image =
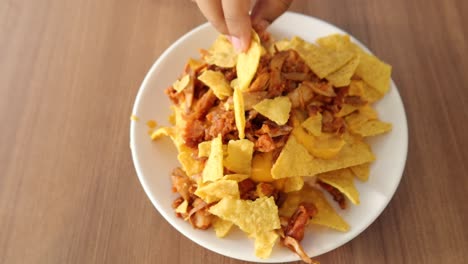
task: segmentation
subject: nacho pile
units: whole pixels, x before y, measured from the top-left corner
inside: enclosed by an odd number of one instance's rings
[[[260,258],[268,258],[275,244],[280,243],[295,252],[307,263],[315,263],[306,254],[300,243],[306,234],[306,225],[319,225],[343,232],[351,228],[330,203],[336,203],[342,210],[349,209],[349,202],[359,206],[359,193],[354,184],[355,179],[367,182],[371,164],[376,158],[364,138],[390,132],[392,125],[378,119],[378,114],[371,106],[389,91],[391,67],[363,50],[344,35],[332,35],[318,39],[317,44],[309,43],[298,37],[277,42],[268,37],[262,40],[253,32],[252,44],[247,52],[238,54],[224,35],[220,36],[208,50],[202,50],[200,59],[189,59],[180,78],[165,91],[173,104],[172,126],[159,128],[152,135],[153,139],[170,136],[178,150],[178,157],[181,167],[175,169],[172,175],[172,189],[178,196],[173,204],[176,214],[199,229],[213,229],[218,237],[227,237],[232,229],[238,228],[254,241],[255,254]]]

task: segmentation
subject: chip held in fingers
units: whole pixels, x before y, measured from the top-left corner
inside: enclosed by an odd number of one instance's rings
[[[200,59],[189,59],[180,77],[165,91],[172,103],[171,125],[152,131],[151,139],[155,141],[169,135],[177,148],[180,166],[172,174],[172,189],[175,193],[173,207],[177,216],[191,224],[195,228],[214,232],[218,238],[228,240],[232,229],[243,231],[252,244],[252,250],[258,258],[268,259],[278,244],[289,248],[307,263],[318,263],[307,257],[307,249],[300,244],[303,238],[313,237],[313,233],[307,231],[312,224],[343,232],[352,228],[340,214],[353,208],[345,205],[348,200],[357,207],[361,201],[354,180],[367,181],[370,175],[370,166],[376,158],[365,138],[391,133],[392,124],[381,120],[373,104],[382,98],[389,89],[391,69],[389,65],[359,47],[346,35],[333,35],[320,38],[315,45],[299,37],[277,41],[252,33],[252,41],[248,51],[237,53],[226,36],[219,36],[210,48],[200,51]]]

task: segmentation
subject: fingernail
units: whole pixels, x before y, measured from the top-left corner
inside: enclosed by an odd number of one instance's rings
[[[240,52],[243,50],[242,44],[240,39],[234,36],[230,36],[230,40],[235,49]]]

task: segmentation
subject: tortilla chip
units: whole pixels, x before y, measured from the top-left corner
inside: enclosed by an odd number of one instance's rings
[[[273,47],[273,51],[271,52],[273,55],[276,50],[279,51],[287,50],[291,48],[291,44],[289,40],[288,39],[284,39],[279,41],[278,41],[274,43]]]
[[[172,86],[177,92],[178,93],[179,93],[187,87],[190,81],[190,76],[188,75],[186,75],[181,78],[181,79],[174,82]]]
[[[203,182],[215,181],[223,177],[223,173],[224,169],[223,164],[223,152],[221,135],[218,135],[218,137],[214,138],[211,143],[210,155],[209,155],[208,159],[205,164],[205,167],[202,174]]]
[[[254,235],[255,241],[254,246],[255,244],[255,255],[260,258],[265,259],[267,259],[271,254],[273,248],[279,236],[278,235],[275,231],[270,231],[266,232],[257,234]]]
[[[233,223],[229,221],[224,220],[218,217],[214,217],[213,223],[212,224],[215,231],[216,235],[218,238],[222,238],[228,235],[233,225]]]
[[[357,110],[358,110],[358,107],[351,105],[347,104],[343,104],[342,107],[339,112],[335,114],[338,117],[343,117],[348,115],[352,113]]]
[[[343,67],[347,63],[354,57],[353,53],[345,50],[341,51],[331,51],[320,47],[310,43],[305,42],[304,40],[298,37],[294,37],[291,41],[292,48],[295,49],[304,60],[311,70],[321,78],[325,78],[327,76]]]
[[[321,136],[322,132],[322,117],[321,113],[317,112],[318,113],[308,118],[301,124],[303,128],[304,128],[310,133],[315,136]]]
[[[360,125],[354,126],[350,126],[349,128],[352,133],[359,135],[363,137],[375,136],[391,131],[392,127],[392,124],[390,123],[383,122],[379,120],[368,120],[368,121]]]
[[[221,179],[226,180],[232,180],[238,182],[240,182],[250,177],[248,176],[250,175],[244,174],[228,174],[226,175]]]
[[[228,154],[224,162],[224,166],[231,171],[241,174],[250,174],[251,168],[252,156],[254,148],[254,143],[247,139],[242,139],[238,140],[230,140],[228,144]]]
[[[303,202],[313,203],[316,207],[318,211],[317,215],[313,217],[310,221],[310,223],[324,226],[344,232],[348,231],[350,227],[349,226],[344,219],[343,219],[336,213],[331,205],[330,205],[321,191],[317,189],[306,184],[300,191],[288,193],[287,199],[279,210],[279,214],[282,216],[290,217],[295,211],[300,203]]]
[[[355,53],[360,55],[360,61],[356,69],[355,73],[367,83],[378,91],[382,95],[386,93],[390,86],[391,66],[378,59],[377,57],[366,52],[356,44],[351,42],[349,36],[337,35],[332,35],[318,40],[319,45],[330,50],[339,51],[346,51]]]
[[[235,66],[237,61],[237,53],[231,43],[227,38],[227,37],[223,35],[219,35],[218,37],[208,51],[208,54],[205,55],[203,59],[209,64],[213,64],[223,68],[231,68]]]
[[[313,164],[314,159],[309,153],[306,148],[302,145],[296,140],[295,136],[291,135],[276,161],[273,166],[271,170],[271,174],[274,179],[278,179],[290,177],[305,176],[311,176],[315,174],[309,172],[314,171]]]
[[[351,41],[349,35],[337,34],[333,34],[320,38],[316,41],[319,46],[329,49],[334,50],[350,50],[356,52],[358,51],[350,48]]]
[[[236,66],[238,83],[238,87],[241,91],[245,91],[249,87],[252,80],[257,70],[259,64],[260,58],[262,51],[262,47],[258,36],[253,30],[252,35],[252,40],[249,49],[245,52],[238,55],[237,64]]]
[[[187,213],[188,203],[187,199],[186,201],[185,199],[175,210],[175,212],[183,214]]]
[[[285,180],[283,186],[282,191],[287,193],[300,190],[302,189],[304,185],[304,181],[302,177],[292,177],[288,178],[283,179]]]
[[[363,164],[350,167],[349,168],[353,173],[355,177],[364,182],[365,182],[368,180],[370,172],[370,163],[365,163]]]
[[[254,201],[234,199],[226,197],[216,204],[209,208],[209,212],[223,219],[231,222],[239,227],[240,229],[249,234],[260,234],[280,228],[280,223],[278,215],[278,210],[273,197],[265,197],[259,198]]]
[[[151,134],[151,139],[154,140],[158,139],[164,136],[168,136],[173,137],[175,132],[173,127],[162,127],[158,129]]]
[[[225,197],[228,197],[234,199],[239,199],[240,196],[237,182],[232,180],[220,180],[213,182],[198,188],[195,192],[195,194],[207,203],[211,203],[216,202],[220,200]]]
[[[375,102],[379,100],[384,96],[380,92],[375,89],[367,84],[363,82],[363,90],[362,99],[370,103],[371,103]]]
[[[353,76],[360,61],[360,56],[358,55],[354,55],[354,57],[345,65],[341,68],[325,77],[327,78],[325,79],[329,80],[332,85],[336,87],[342,87],[347,86],[349,85],[351,81],[351,77]]]
[[[367,83],[374,88],[381,94],[387,93],[390,87],[390,84],[392,67],[380,60],[376,57],[372,55],[366,53],[362,54],[361,52],[361,61],[358,66],[356,70],[356,74],[360,77]]]
[[[273,121],[279,125],[283,125],[286,124],[289,118],[291,109],[291,103],[290,99],[286,96],[279,96],[272,99],[265,99],[253,106],[253,109],[269,119]]]
[[[233,91],[225,77],[223,73],[218,71],[206,70],[197,78],[201,81],[211,89],[215,95],[215,96],[221,100],[223,100],[228,97],[232,95]]]
[[[360,204],[359,197],[359,193],[354,185],[354,177],[352,171],[347,168],[342,169],[321,174],[317,176],[320,180],[334,187],[344,194],[353,204]]]
[[[273,179],[271,174],[271,170],[273,163],[273,153],[271,152],[262,153],[260,152],[261,153],[257,153],[253,156],[252,163],[251,178],[253,181],[260,182],[271,182],[275,179]]]
[[[245,135],[245,117],[244,102],[242,93],[240,89],[238,88],[234,88],[234,94],[233,98],[234,106],[235,121],[239,136],[239,139],[244,139]]]
[[[373,120],[378,118],[378,114],[376,110],[371,107],[370,105],[366,104],[366,105],[359,107],[359,113],[365,117],[368,119],[366,120]]]
[[[187,147],[183,146],[181,146],[177,157],[183,169],[189,177],[190,176],[200,173],[203,169],[203,164],[199,161],[195,159],[194,158],[195,154],[193,150]]]
[[[286,144],[272,168],[271,172],[274,179],[299,176],[312,176],[321,173],[357,165],[375,160],[375,158],[369,146],[364,142],[348,135],[344,138],[346,144],[344,144],[337,156],[331,159],[321,159],[312,157],[305,147],[299,143],[295,135],[291,135]]]
[[[198,144],[198,157],[208,157],[210,155],[211,147],[211,141],[205,141]]]
[[[294,127],[292,133],[296,138],[298,142],[306,148],[310,154],[317,158],[327,159],[331,159],[337,156],[346,142],[338,136],[322,133],[320,137],[315,137],[307,133],[301,126],[297,124],[297,121],[294,121]]]

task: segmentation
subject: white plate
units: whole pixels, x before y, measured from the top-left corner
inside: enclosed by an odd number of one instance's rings
[[[150,142],[146,120],[154,119],[161,125],[168,125],[169,107],[170,103],[163,91],[167,87],[179,76],[187,59],[191,57],[198,58],[198,48],[208,48],[217,36],[217,32],[208,24],[203,24],[183,36],[167,49],[153,65],[142,84],[135,101],[133,113],[140,118],[140,122],[131,122],[130,141],[133,159],[139,180],[151,201],[163,217],[180,232],[203,247],[223,255],[242,260],[260,262],[285,262],[298,260],[297,256],[289,250],[277,245],[269,259],[262,260],[255,257],[253,241],[249,239],[240,231],[234,232],[224,239],[216,238],[213,230],[204,231],[193,229],[191,225],[176,217],[171,205],[176,196],[171,192],[170,172],[177,166],[176,151],[169,139],[164,139],[157,142]],[[382,120],[393,123],[393,130],[388,134],[374,138],[370,142],[378,160],[372,164],[370,180],[366,183],[355,181],[360,194],[361,205],[351,207],[345,210],[336,209],[351,226],[351,231],[344,233],[318,227],[308,229],[302,244],[306,252],[311,256],[323,254],[340,246],[357,236],[377,218],[391,199],[401,179],[406,160],[408,139],[407,124],[404,107],[396,86],[392,81],[390,92],[375,105]],[[288,12],[275,21],[269,30],[276,39],[289,38],[297,35],[311,42],[325,35],[345,32],[334,26],[315,18]]]

